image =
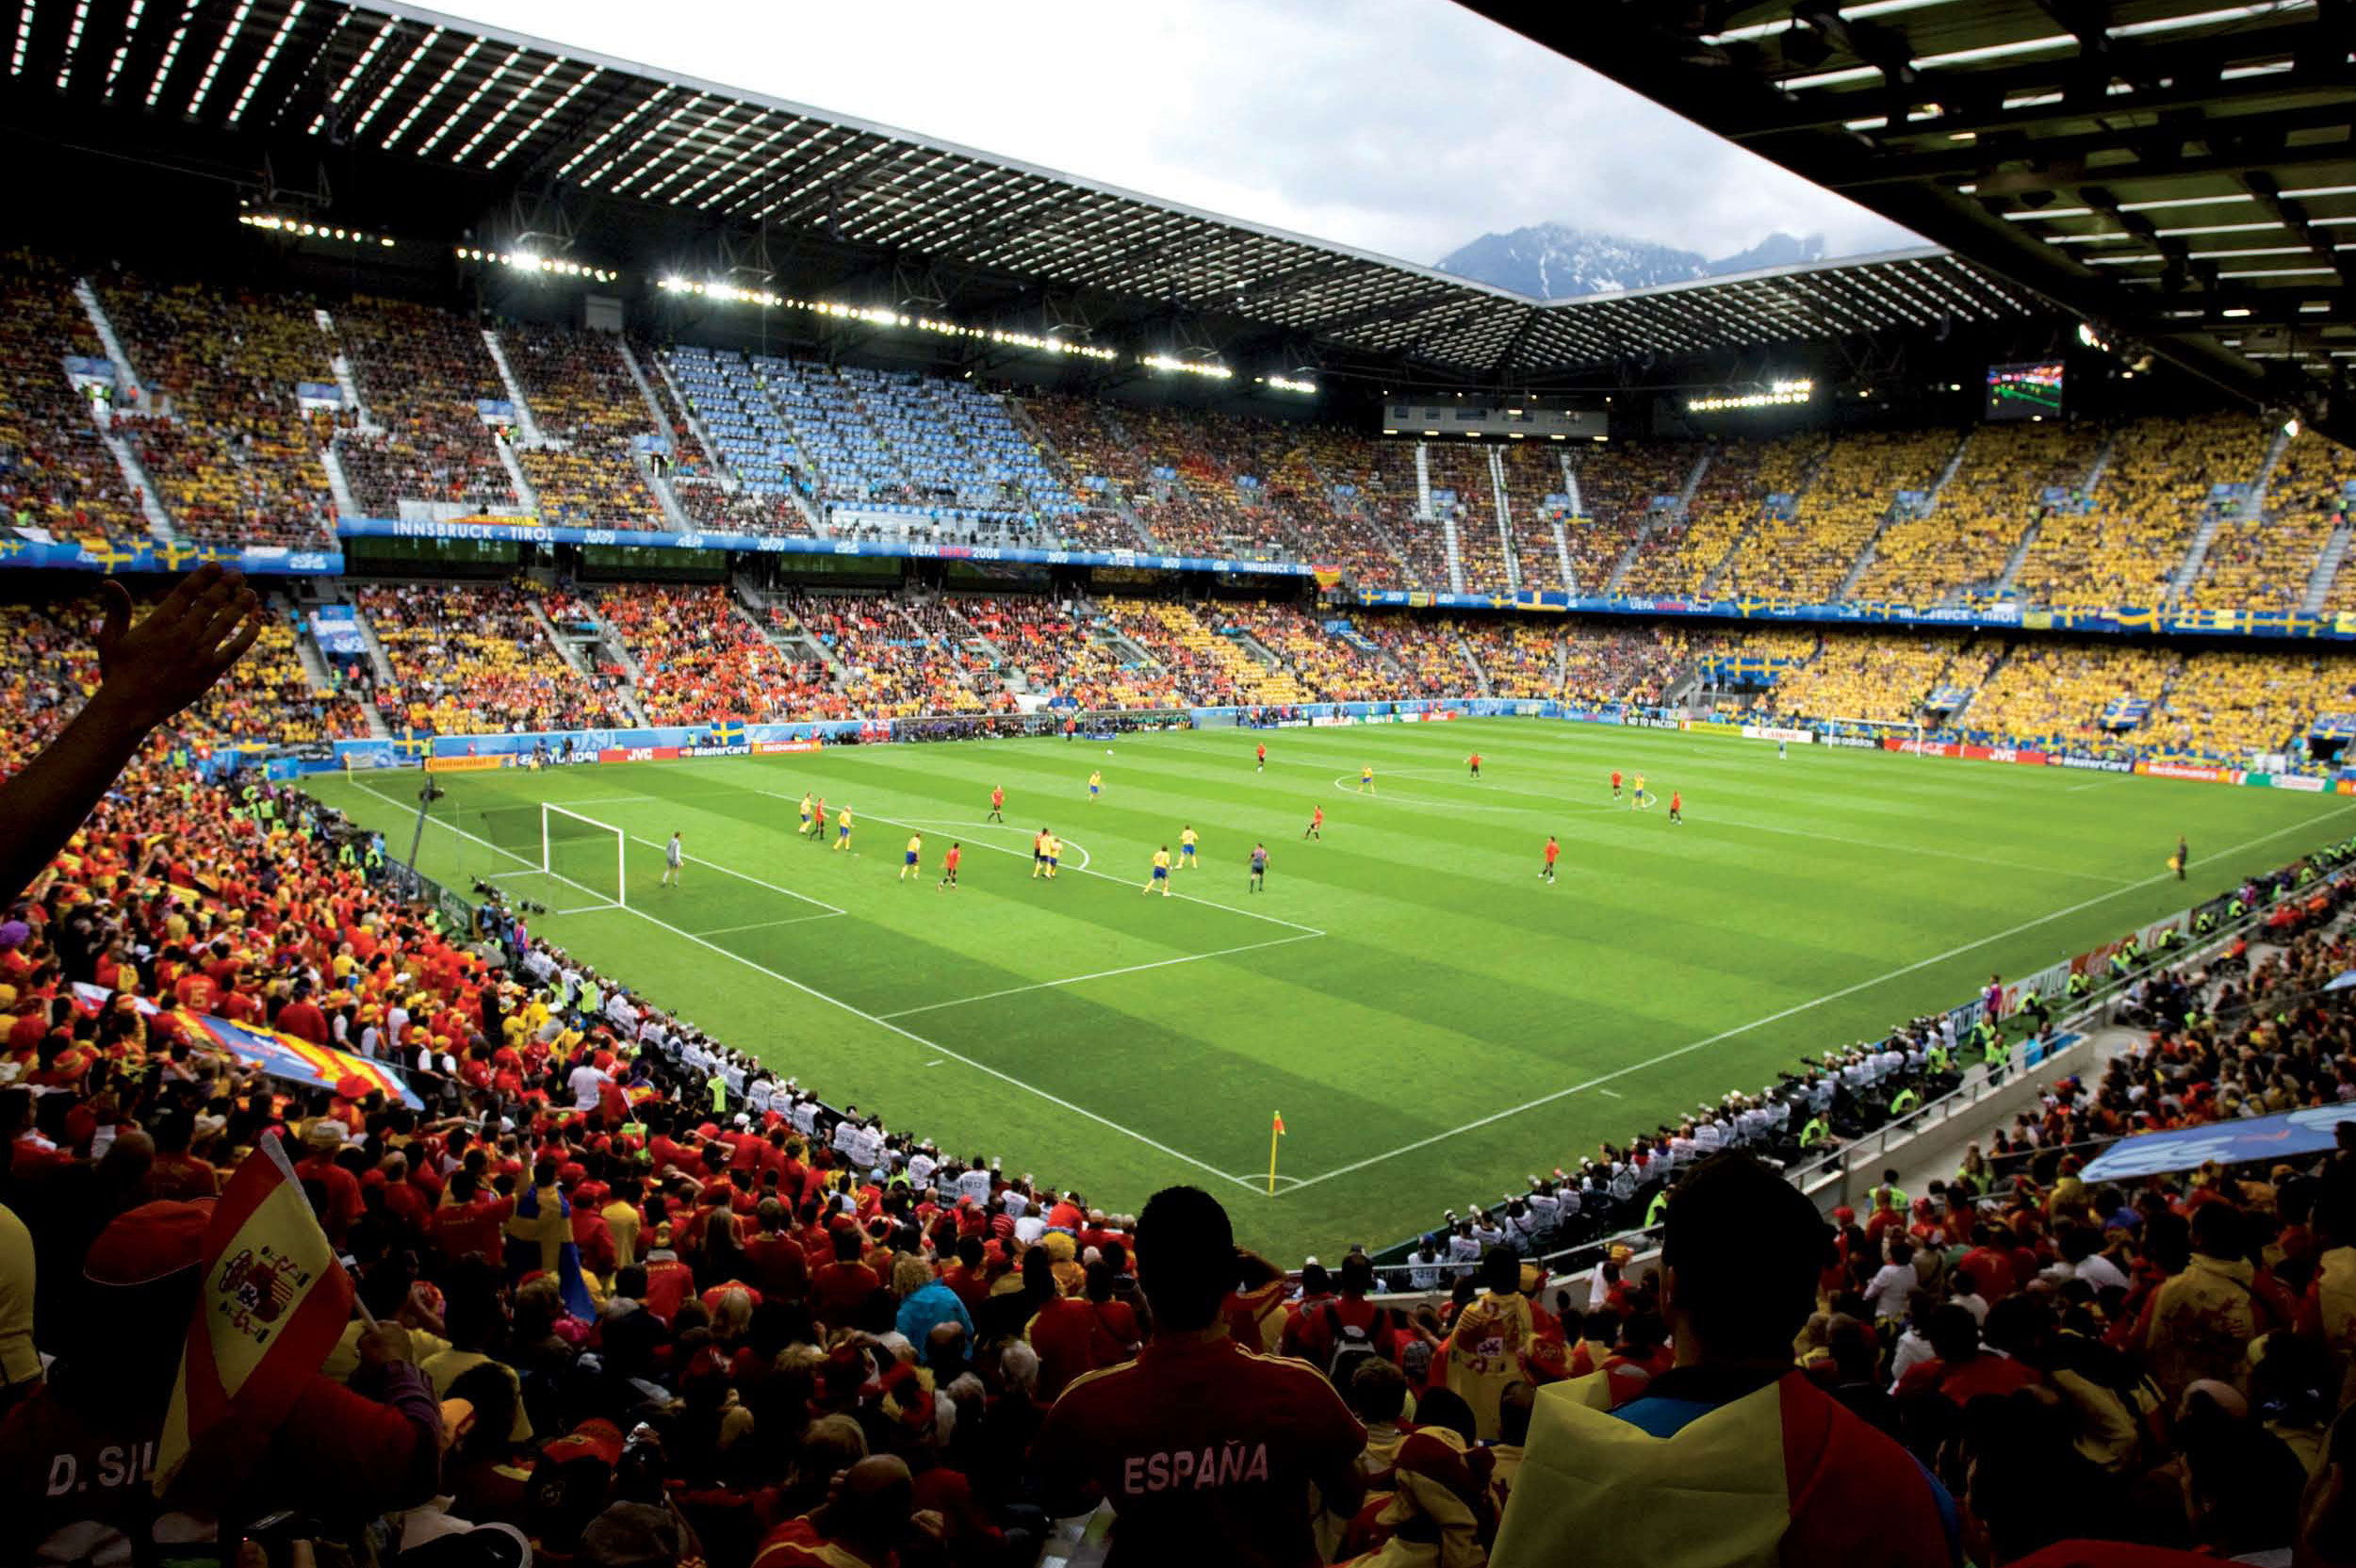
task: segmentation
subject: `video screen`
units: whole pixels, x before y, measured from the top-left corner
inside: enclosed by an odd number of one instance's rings
[[[2059,361],[2033,363],[1992,366],[1988,371],[1984,417],[1991,421],[2019,420],[2059,416],[2063,409],[2065,368]]]

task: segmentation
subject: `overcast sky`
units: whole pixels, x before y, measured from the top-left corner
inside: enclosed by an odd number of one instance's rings
[[[1775,230],[1824,234],[1834,255],[1909,243],[1902,231],[1447,0],[1023,0],[988,7],[962,0],[898,0],[853,6],[779,0],[447,0],[436,8],[542,38],[867,119],[1170,200],[1426,264],[1479,235],[1549,220],[1725,255]]]

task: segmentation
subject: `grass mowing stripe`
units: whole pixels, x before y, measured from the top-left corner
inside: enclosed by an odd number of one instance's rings
[[[694,943],[800,992],[947,1058],[957,1062],[1216,1177],[1251,1188],[1251,1180],[1231,1174],[1094,1112],[951,1049],[688,931],[673,925],[636,906],[615,906],[614,911],[630,914],[684,940]],[[522,856],[446,822],[433,819],[444,830],[521,861]],[[398,809],[401,803],[364,783],[357,787]]]
[[[1088,982],[1233,956],[1317,939],[1322,933],[1306,932],[1257,942],[1020,986],[976,995],[926,1004],[876,1016],[883,1019],[894,1019],[1041,990],[1062,988]]]
[[[1358,1171],[1632,1074],[1815,1008],[2105,902],[2124,891],[2174,879],[2174,873],[2164,873],[2149,878],[1931,956],[1690,1043],[1387,1152],[1303,1179],[1293,1191]],[[2304,821],[2233,845],[2218,854],[2230,857],[2313,825]],[[2356,810],[2356,803],[2318,814],[2320,820]]]

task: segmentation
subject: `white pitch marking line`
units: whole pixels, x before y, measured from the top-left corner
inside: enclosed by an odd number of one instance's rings
[[[893,1019],[994,999],[1220,957],[1312,939],[1316,934],[1304,933],[1268,940],[1030,984],[897,1010],[878,1017]]]
[[[1075,1103],[1039,1088],[987,1064],[962,1054],[875,1015],[662,920],[634,906],[619,906],[651,924],[913,1043],[946,1059],[959,1063],[1209,1174],[1255,1191],[1261,1188],[1252,1180],[1229,1173]],[[515,859],[522,856],[439,819],[429,819],[445,830]],[[363,782],[358,787],[399,810],[403,804]]]
[[[707,937],[840,918],[839,914],[820,913],[812,915],[750,923],[706,930],[695,935]]]
[[[1283,926],[1312,935],[1327,935],[1322,929],[1190,894],[1177,893],[1176,898]],[[1073,867],[1074,872],[1131,888],[1137,884],[1127,878],[1081,867]],[[1024,858],[1028,858],[1030,852],[975,841],[975,847]],[[782,792],[744,785],[732,785],[735,789],[774,798],[789,800],[799,798]],[[917,826],[914,822],[869,813],[869,820],[896,826]]]
[[[2123,893],[2174,879],[2172,873],[2163,873],[1914,962],[1663,1053],[1449,1129],[1302,1180],[1302,1187],[1358,1171],[1595,1087],[1600,1091],[1610,1083],[1836,1001],[2113,899]],[[2293,832],[2311,831],[2315,823],[2356,809],[2354,803],[2233,845],[2211,858],[2229,857]]]
[[[1623,1095],[1618,1092],[1608,1087],[1600,1087],[1597,1092],[1613,1099],[1625,1099]]]
[[[1029,832],[1011,824],[971,823],[954,819],[915,818],[906,820],[905,825],[937,827],[960,830],[969,834],[995,832]],[[1072,869],[1076,871],[1088,871],[1090,861],[1089,852],[1076,841],[1065,839],[1061,841],[1067,850],[1075,849],[1079,850],[1079,861]],[[976,841],[976,847],[996,849],[1002,852],[1020,855],[1023,852]]]

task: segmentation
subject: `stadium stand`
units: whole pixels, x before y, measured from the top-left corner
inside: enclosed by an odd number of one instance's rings
[[[2356,706],[2356,656],[2335,649],[2300,648],[2282,650],[2201,649],[2186,654],[2139,739],[2161,754],[2250,767],[2258,755],[2293,752],[2318,715],[2346,712]]]
[[[90,409],[66,376],[62,356],[104,357],[92,327],[71,293],[72,278],[50,259],[19,250],[0,262],[0,498],[16,528],[47,530],[59,538],[138,539],[148,532],[139,506],[115,459],[101,441]]]
[[[1702,480],[1689,502],[1683,526],[1657,529],[1645,542],[1623,584],[1630,594],[1692,594],[1699,591],[1726,559],[1728,552],[1760,518],[1768,497],[1797,494],[1825,447],[1823,436],[1808,433],[1766,442],[1734,438],[1715,444]]]
[[[124,420],[122,427],[180,534],[205,542],[317,547],[332,532],[333,502],[317,450],[318,434],[306,422],[298,401],[298,383],[333,385],[331,344],[319,328],[307,302],[221,290],[192,283],[168,285],[123,274],[100,284],[101,296],[138,373],[162,412]]]
[[[1123,511],[1148,478],[1141,455],[1106,427],[1095,402],[1059,394],[1044,394],[1013,402],[1045,439],[1044,458],[1059,477],[1061,492],[1075,508],[1064,517],[1064,531],[1088,548],[1138,549],[1148,543]]]
[[[648,719],[657,724],[694,724],[747,719],[787,719],[843,716],[848,708],[816,666],[794,667],[734,602],[727,589],[716,587],[603,589],[596,596],[596,611],[621,639],[644,673],[635,689]]]
[[[2256,478],[2271,432],[2245,415],[2216,415],[2188,418],[2159,417],[2135,421],[2119,430],[2107,472],[2085,514],[2065,510],[2046,517],[2024,561],[2018,587],[2030,602],[2066,607],[2159,604],[2185,554],[2215,484],[2247,483]]]
[[[1478,442],[1434,442],[1425,443],[1435,514],[1451,510],[1447,497],[1452,495],[1456,540],[1464,590],[1474,592],[1500,592],[1508,586],[1495,488],[1489,466],[1490,447]]]
[[[1964,458],[1930,512],[1893,522],[1876,544],[1874,559],[1857,584],[1857,597],[1928,607],[1963,593],[1993,590],[2028,526],[2047,504],[2048,492],[2060,492],[2059,506],[2073,506],[2102,442],[2099,431],[2087,424],[2056,422],[1987,423],[1972,431]]]
[[[1006,706],[1004,692],[976,692],[967,662],[943,637],[950,624],[938,605],[908,606],[892,596],[794,594],[784,607],[791,624],[817,637],[844,666],[840,689],[851,713],[863,717],[892,718],[979,712]]]
[[[476,510],[515,510],[519,500],[492,444],[494,436],[479,412],[483,401],[504,401],[507,396],[479,330],[450,313],[405,302],[362,296],[338,307],[332,317],[367,413],[384,431],[377,434],[348,427],[335,432],[335,449],[353,496],[366,516],[397,517],[401,499],[454,504]]]
[[[644,400],[608,335],[532,323],[499,328],[501,343],[546,441],[562,445],[518,443],[518,457],[547,523],[564,526],[658,531],[664,525],[660,506],[643,475],[634,443],[654,433]]]
[[[1906,432],[1852,432],[1837,436],[1821,470],[1788,518],[1761,513],[1750,539],[1732,559],[1724,589],[1816,602],[1832,601],[1865,547],[1899,503],[1900,492],[1929,492],[1959,442],[1955,430]]]
[[[532,609],[537,589],[529,584],[495,586],[413,584],[359,587],[355,601],[391,663],[397,684],[379,688],[375,698],[389,727],[420,734],[469,734],[608,727],[630,722],[611,690],[613,677],[599,676],[584,680],[555,648]]]
[[[1923,700],[1952,662],[1962,644],[1960,636],[1874,633],[1826,637],[1815,658],[1784,672],[1771,694],[1774,707],[1785,712],[1826,719],[1848,718],[1878,723],[1908,723],[1914,721]]]
[[[2135,646],[2028,643],[2016,645],[1963,714],[1963,729],[2005,743],[2074,747],[2100,755],[2130,742],[2128,724],[2118,729],[2104,727],[2103,717],[2117,700],[2157,703],[2182,662],[2174,653]]]
[[[2266,504],[2259,517],[2222,524],[2203,558],[2201,574],[2184,599],[2190,608],[2295,609],[2303,601],[2311,576],[2349,506],[2345,485],[2356,478],[2356,453],[2304,430],[2285,443],[2270,479]]]
[[[1623,555],[1644,531],[1656,497],[1677,498],[1698,451],[1692,444],[1634,440],[1587,444],[1572,455],[1584,516],[1565,522],[1565,537],[1581,594],[1601,594]]]

